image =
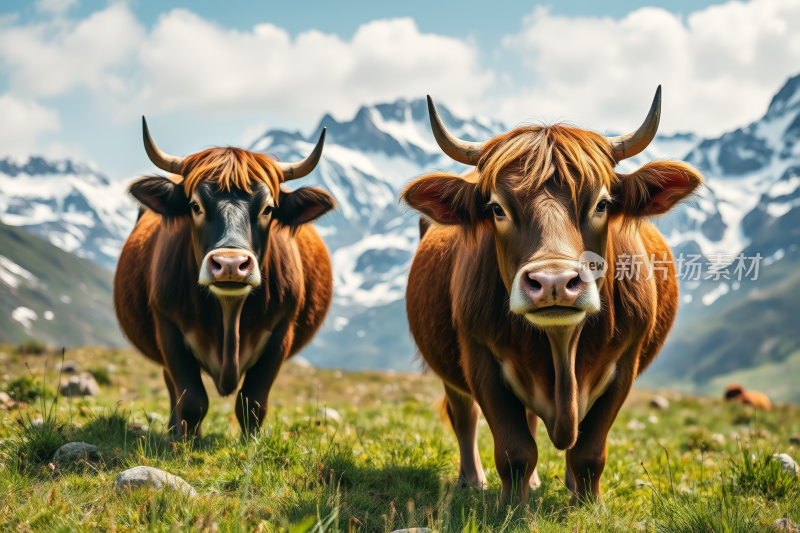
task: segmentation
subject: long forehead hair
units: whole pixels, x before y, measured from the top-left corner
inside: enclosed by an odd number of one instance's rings
[[[619,179],[613,169],[615,163],[610,145],[605,137],[593,132],[562,124],[546,126],[524,126],[493,138],[485,146],[477,166],[479,185],[482,193],[487,196],[496,189],[499,174],[507,167],[518,169],[521,178],[514,183],[514,190],[521,193],[537,191],[553,180],[558,180],[554,184],[568,187],[576,204],[583,191],[605,185],[609,190]]]
[[[266,155],[232,147],[216,147],[189,156],[185,159],[183,168],[184,179],[183,184],[185,193],[187,197],[191,196],[200,182],[205,181],[218,184],[218,191],[236,188],[251,194],[253,181],[260,181],[266,184],[270,189],[276,202],[278,201],[280,183],[283,181],[283,173],[278,163]]]

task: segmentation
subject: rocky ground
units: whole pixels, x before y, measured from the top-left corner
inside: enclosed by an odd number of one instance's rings
[[[414,526],[442,531],[756,531],[791,530],[800,519],[800,481],[794,459],[800,459],[800,407],[779,404],[769,414],[713,399],[672,394],[634,391],[609,435],[607,466],[602,481],[605,503],[572,508],[562,480],[564,455],[552,447],[543,428],[539,430],[541,488],[533,492],[527,505],[507,507],[500,497],[490,432],[482,419],[478,440],[490,487],[486,491],[456,490],[457,448],[453,433],[443,425],[433,405],[443,392],[434,376],[404,373],[344,372],[295,364],[285,365],[271,394],[269,426],[255,438],[243,439],[236,423],[231,398],[219,398],[212,386],[208,387],[212,403],[202,438],[172,442],[164,438],[169,402],[159,369],[130,350],[68,349],[60,372],[61,354],[0,344],[0,392],[0,437],[0,525],[4,530],[169,531],[393,531]]]

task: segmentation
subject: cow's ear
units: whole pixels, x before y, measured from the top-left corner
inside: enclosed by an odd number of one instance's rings
[[[460,225],[474,228],[481,218],[481,206],[485,205],[487,201],[480,192],[477,183],[467,180],[460,176],[450,173],[433,173],[418,178],[406,187],[401,196],[401,200],[414,209],[440,224],[447,225]]]
[[[182,185],[174,183],[165,177],[155,176],[149,176],[137,180],[130,185],[129,191],[132,196],[144,206],[165,217],[176,217],[190,213],[189,201],[185,195]]]
[[[676,205],[694,193],[703,183],[702,175],[692,166],[686,163],[673,161],[655,161],[647,164],[631,174],[618,174],[619,184],[612,188],[612,194],[624,215],[628,217],[643,217],[659,215],[666,213]]]
[[[332,196],[321,189],[310,187],[304,187],[293,191],[280,190],[278,206],[274,214],[275,219],[281,224],[294,230],[301,225],[312,221],[324,215],[336,207],[336,203]]]

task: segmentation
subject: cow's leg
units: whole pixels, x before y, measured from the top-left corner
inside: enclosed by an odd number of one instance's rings
[[[500,366],[488,348],[479,345],[471,339],[461,337],[459,343],[463,349],[462,362],[467,379],[479,405],[491,429],[495,444],[495,463],[502,482],[502,494],[508,499],[523,504],[527,502],[529,493],[529,481],[535,469],[538,458],[538,449],[527,422],[526,408],[505,384]]]
[[[177,428],[177,396],[174,383],[171,378],[167,369],[163,369],[163,375],[170,399],[170,413],[167,428],[171,433],[175,433]]]
[[[460,452],[459,485],[462,489],[471,486],[476,486],[480,488],[486,488],[486,479],[478,452],[477,437],[477,427],[480,410],[474,399],[450,387],[445,384],[446,404],[447,414],[457,438]]]
[[[277,326],[273,331],[269,340],[257,362],[246,372],[242,387],[236,397],[235,412],[243,434],[248,435],[257,432],[261,427],[267,413],[268,395],[280,368],[283,362],[289,354],[293,338],[293,332],[286,321]]]
[[[530,430],[531,434],[536,442],[536,437],[539,423],[539,419],[533,412],[527,411],[527,418],[528,426]],[[535,468],[531,477],[529,484],[530,487],[535,490],[541,486],[541,481],[538,472],[538,468]]]
[[[570,450],[567,450],[566,453],[564,481],[566,487],[574,496],[575,492],[575,481],[569,466],[569,458]]]
[[[209,401],[201,376],[201,371],[197,361],[186,345],[181,331],[173,324],[160,314],[156,313],[156,321],[158,340],[164,359],[166,371],[174,384],[174,392],[176,396],[175,421],[176,428],[175,433],[179,436],[201,434],[200,425],[208,411]]]
[[[572,504],[581,504],[589,500],[601,501],[600,479],[605,466],[607,437],[613,423],[632,386],[634,379],[633,365],[625,362],[631,358],[623,357],[617,365],[617,374],[607,389],[596,401],[580,424],[578,438],[574,446],[567,454],[567,467],[573,478],[573,491]]]

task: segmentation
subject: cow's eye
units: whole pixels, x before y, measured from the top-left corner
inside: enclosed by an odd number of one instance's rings
[[[598,204],[596,208],[596,211],[601,213],[605,211],[608,203],[606,199],[602,199]]]
[[[493,213],[497,218],[505,217],[506,215],[502,207],[498,204],[493,204]]]
[[[265,207],[262,213],[263,216],[269,216],[271,213],[273,209],[273,206],[269,206],[269,205]]]
[[[194,213],[196,214],[200,214],[203,212],[202,211],[198,203],[194,202],[191,203],[191,208]]]

